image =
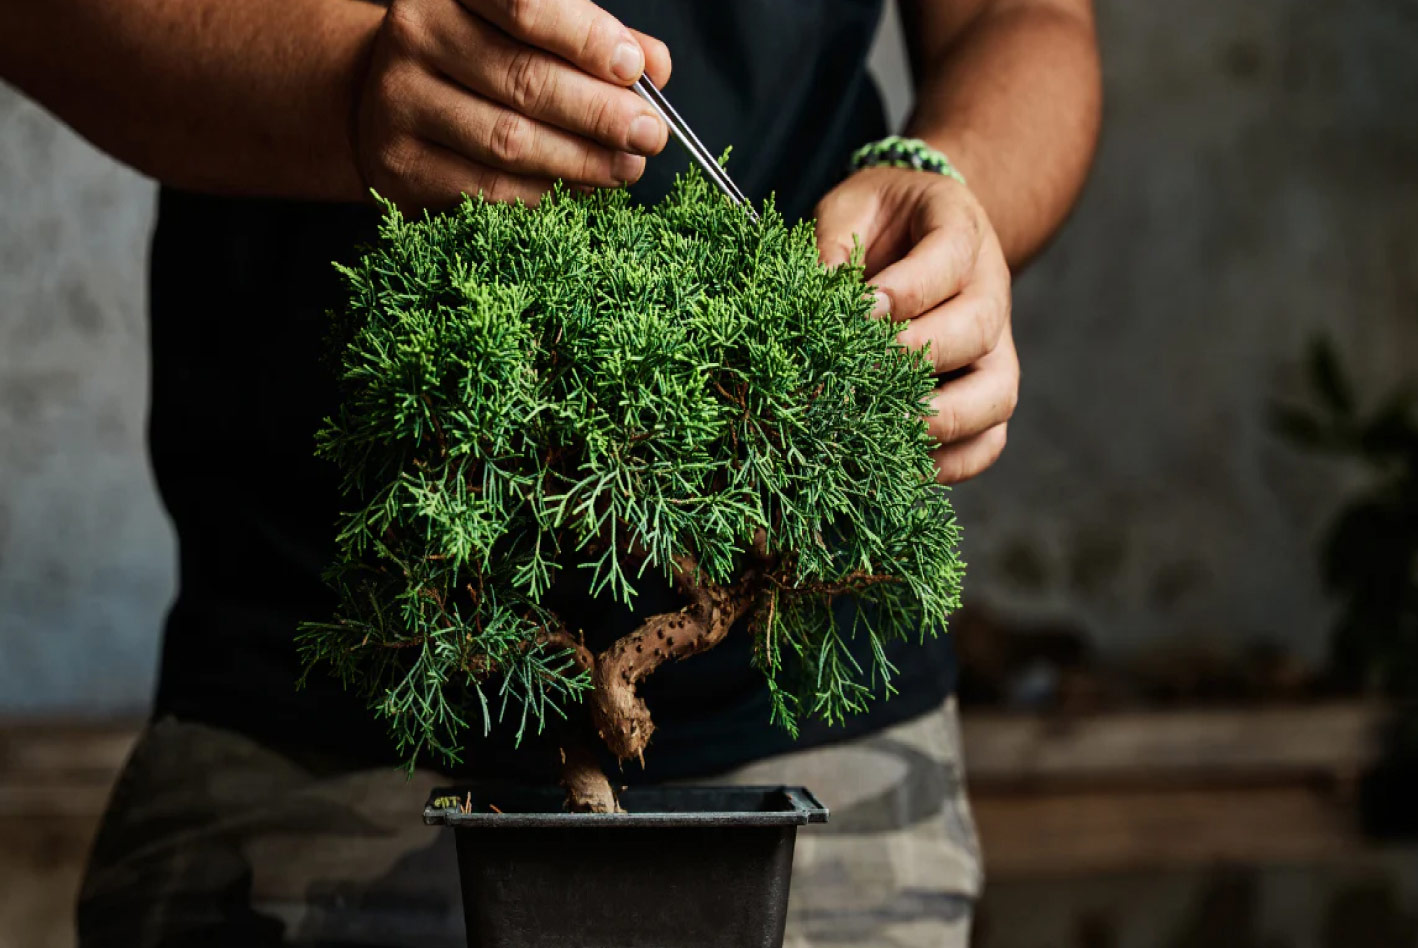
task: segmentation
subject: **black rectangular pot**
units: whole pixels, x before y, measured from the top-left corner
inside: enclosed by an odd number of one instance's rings
[[[621,797],[625,814],[578,814],[561,812],[562,794],[553,788],[508,790],[483,787],[436,790],[424,810],[425,823],[454,827],[469,948],[781,948],[797,826],[825,822],[829,811],[801,787],[643,788],[626,790]]]

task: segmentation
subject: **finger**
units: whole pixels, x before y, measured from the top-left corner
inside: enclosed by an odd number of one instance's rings
[[[817,243],[821,262],[828,267],[848,263],[858,244],[867,248],[876,237],[879,204],[879,197],[875,189],[841,188],[830,193],[820,201],[815,209]]]
[[[1000,424],[965,441],[944,447],[931,453],[937,468],[937,480],[944,484],[955,484],[969,479],[981,473],[995,463],[1003,452],[1007,439],[1007,425]]]
[[[912,319],[956,295],[964,285],[974,269],[985,230],[983,223],[971,205],[961,201],[926,199],[916,205],[910,230],[915,242],[905,255],[873,276],[872,281],[889,300],[891,316],[897,320]]]
[[[552,55],[516,40],[461,10],[455,10],[456,15],[440,21],[430,56],[433,66],[454,82],[529,117],[596,142],[613,150],[645,155],[658,153],[667,143],[668,129],[648,104],[632,91],[597,79]]]
[[[1011,298],[1006,284],[1002,290],[991,281],[974,285],[952,299],[907,323],[898,334],[898,340],[908,348],[928,347],[928,354],[937,372],[947,372],[974,364],[994,352],[1005,335],[1004,331],[1010,315]],[[1009,354],[1013,358],[1012,345]]]
[[[931,413],[926,418],[928,431],[943,447],[966,441],[1009,420],[1015,411],[1018,396],[1019,368],[1012,346],[1007,347],[1002,345],[980,361],[967,373],[940,386],[930,400]]]
[[[513,37],[564,59],[593,76],[622,85],[628,85],[638,79],[645,69],[646,55],[636,37],[612,15],[589,0],[459,0],[471,12],[488,20]]]
[[[530,206],[536,206],[553,185],[550,180],[505,173],[475,163],[436,143],[411,139],[399,150],[403,156],[390,171],[408,197],[399,202],[404,210],[443,209],[458,203],[463,195],[478,196],[495,203],[511,203],[519,199]]]
[[[672,71],[672,62],[668,47],[662,41],[634,29],[629,29],[630,33],[639,43],[645,56],[645,75],[658,87],[662,88],[669,82]]]
[[[571,182],[611,188],[640,179],[646,160],[641,156],[610,150],[458,89],[440,80],[431,80],[444,86],[446,91],[431,98],[439,104],[416,122],[416,132],[476,163],[535,178],[561,178]]]

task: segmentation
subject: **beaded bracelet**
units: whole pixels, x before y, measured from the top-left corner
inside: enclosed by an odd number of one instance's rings
[[[954,167],[943,153],[933,148],[920,139],[905,138],[900,136],[890,136],[860,147],[851,155],[850,170],[855,171],[881,165],[927,171],[940,174],[953,178],[964,185],[965,179]]]

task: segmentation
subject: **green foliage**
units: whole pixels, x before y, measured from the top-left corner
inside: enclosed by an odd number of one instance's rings
[[[618,191],[575,196],[560,188],[536,209],[466,200],[456,211],[411,222],[389,206],[377,245],[346,269],[350,303],[334,328],[344,402],[318,435],[318,453],[338,465],[352,510],[342,518],[331,579],[341,603],[333,620],[304,624],[298,641],[307,665],[323,663],[368,695],[410,761],[425,748],[457,760],[465,729],[512,716],[521,728],[540,727],[590,686],[566,653],[541,644],[542,631],[558,624],[541,599],[574,553],[590,572],[593,593],[631,603],[642,583],[668,583],[672,555],[691,553],[712,582],[737,578],[759,528],[780,563],[753,627],[756,661],[772,688],[775,720],[793,730],[804,715],[834,720],[861,710],[893,673],[881,650],[885,641],[939,634],[959,596],[958,530],[944,489],[936,486],[923,413],[933,382],[926,359],[897,345],[890,323],[871,319],[860,267],[822,268],[810,224],[788,228],[770,203],[757,224],[692,173],[659,206],[643,210]],[[851,594],[863,604],[851,623],[834,620],[833,596]],[[846,648],[852,636],[868,636],[875,660],[861,669]]]

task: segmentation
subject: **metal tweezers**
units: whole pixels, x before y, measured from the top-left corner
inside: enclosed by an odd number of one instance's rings
[[[689,154],[691,158],[720,190],[734,203],[742,206],[751,219],[756,222],[759,218],[751,203],[659,90],[647,77],[643,76],[630,87],[649,103],[666,123],[669,129]]]

